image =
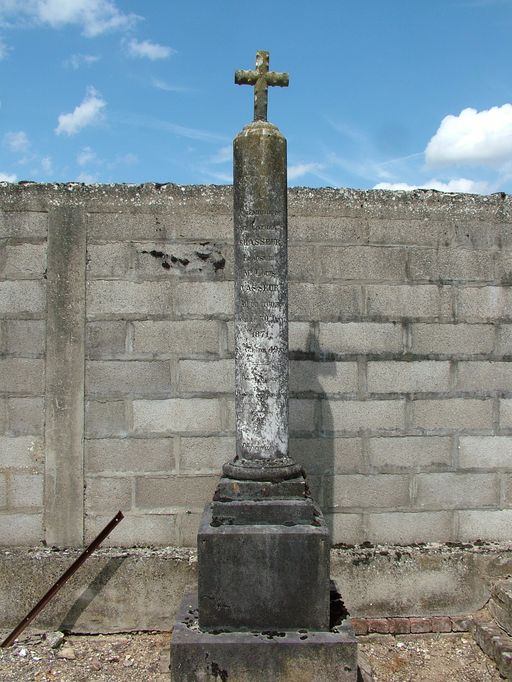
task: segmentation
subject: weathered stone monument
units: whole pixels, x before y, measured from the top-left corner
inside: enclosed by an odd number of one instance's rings
[[[268,52],[257,52],[255,71],[236,71],[235,83],[255,86],[254,119],[234,139],[235,300],[236,456],[225,465],[212,503],[206,507],[198,534],[198,598],[186,595],[174,629],[171,644],[171,674],[173,682],[217,679],[238,682],[357,680],[357,652],[355,638],[346,621],[335,622],[329,573],[330,538],[322,513],[310,496],[302,469],[288,454],[287,196],[286,140],[277,128],[266,120],[268,85],[288,86],[288,74],[268,72]]]

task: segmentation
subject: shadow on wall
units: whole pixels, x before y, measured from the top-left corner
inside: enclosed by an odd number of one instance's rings
[[[97,597],[101,598],[102,591],[117,572],[127,557],[118,557],[110,558],[102,569],[84,590],[65,615],[57,629],[66,632],[73,631],[74,627],[82,614]]]
[[[335,541],[333,519],[335,459],[335,446],[333,436],[333,425],[331,409],[323,387],[322,376],[334,376],[336,369],[334,363],[325,361],[325,355],[321,352],[315,333],[310,329],[306,343],[306,352],[291,352],[291,359],[302,362],[292,362],[290,381],[292,395],[311,401],[313,409],[313,430],[304,430],[303,424],[291,422],[291,430],[294,435],[290,440],[290,455],[304,467],[313,498],[322,507],[331,537],[331,541]],[[301,415],[303,410],[298,409],[296,414]],[[300,391],[292,390],[295,385]]]

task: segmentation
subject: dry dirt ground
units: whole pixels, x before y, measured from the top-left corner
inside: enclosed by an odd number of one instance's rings
[[[0,682],[165,682],[169,682],[169,677],[164,672],[169,649],[170,633],[141,633],[103,636],[68,636],[57,649],[52,649],[44,638],[37,636],[24,636],[12,647],[0,649]],[[394,636],[388,635],[374,635],[358,638],[361,652],[371,664],[374,682],[497,682],[502,679],[492,661],[484,655],[468,633],[457,634],[413,635]]]

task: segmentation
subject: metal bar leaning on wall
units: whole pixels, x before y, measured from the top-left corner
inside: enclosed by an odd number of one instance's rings
[[[46,593],[30,612],[25,616],[0,645],[1,648],[6,647],[13,643],[14,641],[62,587],[103,541],[122,520],[124,517],[123,512],[119,511],[116,515],[62,575]]]

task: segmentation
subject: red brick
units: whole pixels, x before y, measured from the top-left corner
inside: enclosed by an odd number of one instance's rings
[[[385,618],[381,619],[367,619],[368,625],[368,632],[371,633],[389,634],[389,623],[388,619]]]
[[[419,617],[415,618],[410,618],[410,632],[416,634],[423,633],[427,633],[432,631],[432,624],[430,618],[422,618]]]
[[[366,619],[352,618],[351,617],[350,621],[356,635],[366,635],[368,632],[368,623]]]
[[[452,628],[452,621],[450,617],[432,617],[431,621],[432,623],[432,632],[451,632]]]
[[[392,634],[409,634],[411,630],[410,629],[410,622],[409,618],[401,618],[397,617],[388,619],[389,621],[389,632]]]
[[[470,630],[472,622],[471,616],[459,616],[455,617],[451,617],[452,627],[452,632],[466,632]]]

